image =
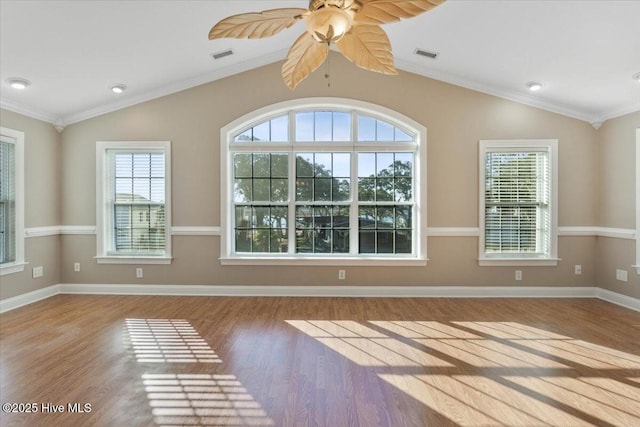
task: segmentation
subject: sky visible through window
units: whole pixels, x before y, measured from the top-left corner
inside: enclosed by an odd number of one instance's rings
[[[294,117],[295,123],[295,131],[294,140],[298,142],[348,142],[352,140],[352,116],[351,112],[329,111],[305,111],[296,113]],[[399,128],[381,120],[369,116],[357,114],[357,142],[407,142],[414,141],[415,137]],[[235,142],[252,141],[289,142],[289,115],[284,115],[264,121],[237,134],[235,138]]]

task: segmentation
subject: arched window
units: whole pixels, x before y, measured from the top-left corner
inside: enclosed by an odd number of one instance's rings
[[[221,257],[223,263],[285,264],[371,264],[424,263],[426,259],[425,215],[426,129],[413,121],[385,108],[357,101],[321,98],[291,101],[265,108],[249,114],[224,127],[221,133],[222,192]]]

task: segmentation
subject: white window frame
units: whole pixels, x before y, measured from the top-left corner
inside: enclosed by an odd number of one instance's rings
[[[480,226],[479,247],[479,266],[555,266],[559,260],[557,253],[558,243],[557,245],[558,227],[557,219],[558,197],[558,141],[550,139],[538,140],[479,140],[479,222]],[[486,154],[490,152],[501,152],[504,151],[522,152],[529,151],[545,151],[549,153],[550,180],[550,203],[549,210],[551,217],[551,228],[549,234],[549,253],[539,256],[535,255],[529,256],[514,256],[495,254],[488,256],[485,251],[485,170]]]
[[[399,113],[381,106],[351,99],[335,98],[303,98],[270,105],[247,114],[221,128],[220,136],[221,222],[221,249],[220,262],[224,265],[326,265],[355,266],[424,266],[427,262],[427,199],[426,195],[427,181],[426,169],[427,165],[426,151],[427,129],[415,121]],[[310,254],[290,254],[283,256],[271,254],[254,254],[248,255],[233,253],[233,206],[229,183],[233,182],[230,144],[238,145],[243,143],[234,142],[234,136],[248,127],[282,115],[300,110],[343,111],[352,111],[378,119],[408,130],[416,135],[416,141],[411,143],[415,149],[414,176],[414,194],[416,206],[413,226],[414,232],[414,253],[389,256],[377,254],[361,254],[353,255],[345,254],[321,256]],[[345,143],[323,144],[313,142],[298,143],[295,149],[292,141],[282,143],[268,142],[271,152],[285,152],[292,156],[299,152],[340,151],[339,144],[344,151]],[[392,151],[389,144],[379,143],[359,144],[362,150],[377,151]],[[401,151],[403,143],[399,142],[397,148]],[[357,238],[357,233],[351,233],[351,238]],[[251,142],[247,142],[247,150],[250,150]],[[355,154],[352,158],[352,166],[356,160]],[[352,137],[352,147],[357,143]],[[356,154],[356,150],[351,148],[350,152]],[[357,204],[355,198],[350,204]],[[288,125],[292,126],[291,118]]]
[[[96,262],[103,264],[170,264],[172,260],[171,225],[171,141],[97,141],[96,146],[96,237],[97,249]],[[165,252],[159,256],[144,254],[138,255],[114,255],[110,254],[111,241],[113,236],[111,215],[112,211],[109,194],[111,194],[113,187],[113,177],[109,162],[109,151],[124,151],[128,152],[137,151],[143,152],[162,151],[165,157],[165,219],[166,223],[165,234]]]
[[[636,139],[635,148],[636,152],[635,157],[635,199],[635,240],[636,246],[635,263],[632,267],[636,269],[636,274],[640,275],[640,128],[636,128]]]
[[[15,186],[15,210],[16,218],[14,226],[15,228],[15,261],[8,263],[0,264],[0,276],[16,273],[24,271],[26,263],[25,258],[25,242],[24,219],[25,215],[24,206],[25,189],[24,184],[25,163],[24,160],[25,138],[24,132],[19,131],[3,127],[0,127],[0,134],[14,143],[14,168],[15,174],[14,178]]]

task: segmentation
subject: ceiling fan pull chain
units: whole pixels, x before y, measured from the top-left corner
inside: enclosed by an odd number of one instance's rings
[[[324,76],[327,80],[327,87],[329,88],[331,87],[330,72],[330,59],[331,55],[329,50],[326,61],[326,71]],[[328,43],[329,45],[331,44],[329,43]]]

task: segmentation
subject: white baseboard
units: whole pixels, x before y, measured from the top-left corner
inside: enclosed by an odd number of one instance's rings
[[[52,285],[47,287],[23,294],[10,298],[0,300],[0,313],[2,313],[45,299],[56,295],[62,293],[60,290],[60,285]]]
[[[603,300],[626,308],[636,311],[640,312],[640,299],[631,297],[621,294],[604,289],[600,288],[596,288],[596,297]]]
[[[640,299],[627,296],[596,287],[516,287],[506,286],[502,287],[472,286],[237,286],[191,285],[149,285],[127,284],[59,284],[0,301],[0,314],[58,294],[128,295],[207,296],[266,296],[335,297],[405,297],[428,298],[596,298],[640,312]]]
[[[197,296],[294,296],[317,297],[396,297],[483,298],[528,298],[532,297],[549,298],[565,298],[596,297],[595,287],[490,287],[468,286],[256,286],[238,285],[232,286],[196,285],[156,285],[60,284],[61,293],[71,294],[152,295]]]

